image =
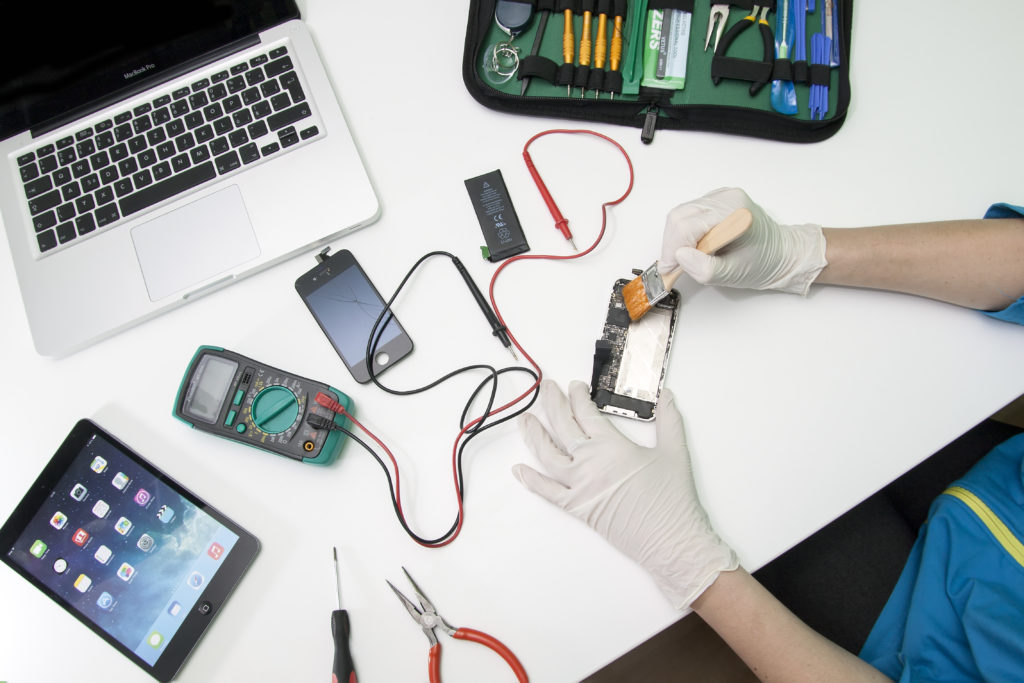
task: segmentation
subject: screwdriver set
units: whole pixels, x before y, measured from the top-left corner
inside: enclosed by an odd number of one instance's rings
[[[701,0],[471,0],[463,63],[463,78],[471,94],[484,106],[511,113],[623,124],[641,128],[643,142],[651,142],[657,129],[684,129],[738,134],[792,142],[814,142],[828,138],[842,126],[850,103],[849,53],[852,0],[744,0],[729,3]]]

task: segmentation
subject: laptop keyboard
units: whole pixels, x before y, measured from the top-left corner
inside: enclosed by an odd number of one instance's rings
[[[320,133],[286,47],[278,47],[184,86],[19,156],[17,160],[40,252],[46,252],[117,223],[153,205],[289,148]]]

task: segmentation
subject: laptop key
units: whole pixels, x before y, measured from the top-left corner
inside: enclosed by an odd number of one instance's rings
[[[175,196],[216,177],[216,173],[212,162],[206,162],[162,181],[153,184],[138,192],[120,198],[119,205],[123,216],[128,216],[164,200]]]
[[[154,166],[152,170],[154,180],[158,182],[170,176],[172,172],[169,162],[164,161]]]
[[[29,152],[18,157],[17,162],[19,166],[23,166],[28,163],[34,161],[36,157],[34,152]]]
[[[303,103],[271,115],[266,119],[268,127],[273,131],[277,131],[279,129],[292,124],[304,118],[311,116],[311,110],[307,103]]]
[[[241,163],[237,154],[234,150],[220,156],[216,157],[217,171],[222,175],[227,173],[240,167]]]
[[[34,217],[33,222],[36,233],[51,228],[57,224],[57,218],[55,213],[53,210],[49,210]]]
[[[40,251],[43,252],[50,250],[57,246],[57,241],[56,236],[53,230],[47,230],[47,231],[37,234],[37,241]]]
[[[58,187],[63,185],[72,181],[72,176],[69,168],[63,167],[54,171],[51,175],[54,182]]]
[[[95,230],[97,226],[96,225],[95,219],[91,213],[85,213],[75,219],[75,225],[79,235],[84,235]]]
[[[132,179],[136,188],[139,189],[150,185],[154,182],[152,176],[148,168],[133,174]]]
[[[70,203],[59,206],[56,210],[56,215],[59,222],[65,222],[71,220],[76,214],[75,206]]]
[[[33,199],[41,194],[53,189],[53,183],[49,176],[43,176],[25,184],[24,187],[27,199]]]
[[[118,220],[120,216],[117,205],[113,203],[109,203],[100,207],[95,213],[96,223],[98,227],[103,227]]]
[[[263,67],[268,77],[275,77],[287,71],[294,69],[291,59],[286,56],[270,62]]]
[[[240,155],[241,159],[244,164],[250,164],[260,159],[260,153],[256,143],[249,143],[242,146],[238,151]]]
[[[19,170],[23,183],[31,181],[39,177],[40,173],[38,166],[33,161],[20,167]]]
[[[56,228],[57,236],[59,243],[64,244],[78,236],[73,223],[68,222],[60,225]]]
[[[41,157],[39,160],[39,169],[42,174],[49,174],[59,166],[55,155],[51,154],[50,155]]]

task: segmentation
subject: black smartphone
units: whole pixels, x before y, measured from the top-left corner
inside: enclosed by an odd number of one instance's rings
[[[295,283],[296,290],[356,381],[363,384],[370,380],[366,352],[371,330],[384,308],[384,301],[355,258],[349,250],[342,250],[335,254],[324,257],[321,263],[298,278]],[[392,316],[384,327],[383,332],[378,331],[379,340],[372,359],[374,375],[379,374],[409,354],[413,348],[412,340],[396,318]]]

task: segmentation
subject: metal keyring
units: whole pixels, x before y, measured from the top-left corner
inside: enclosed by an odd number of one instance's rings
[[[490,81],[496,84],[501,84],[507,82],[513,78],[518,70],[520,64],[518,49],[509,42],[502,42],[494,45],[484,59],[484,67]],[[492,74],[499,78],[491,78]]]

